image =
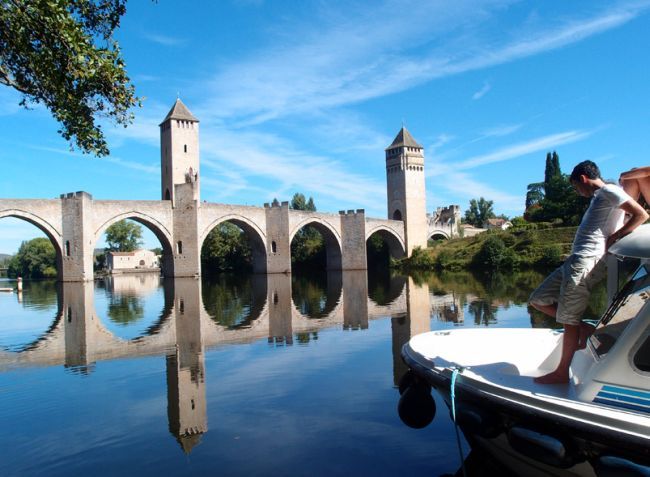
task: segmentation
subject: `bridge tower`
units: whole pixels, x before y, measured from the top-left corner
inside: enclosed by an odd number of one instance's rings
[[[161,149],[161,200],[171,200],[173,205],[176,205],[175,190],[175,185],[187,183],[196,183],[197,199],[198,201],[199,147],[199,121],[192,114],[179,98],[160,125]]]
[[[172,257],[164,257],[163,270],[172,270],[175,277],[197,276],[201,275],[200,262],[200,246],[198,234],[199,209],[200,205],[199,160],[199,122],[178,98],[160,126],[161,142],[161,171],[162,199],[171,201],[173,212],[173,226],[174,248]]]
[[[402,127],[392,143],[385,151],[386,155],[387,190],[388,219],[402,220],[404,224],[407,256],[410,256],[414,247],[426,248],[428,227],[426,213],[426,198],[424,168],[424,154],[423,147],[417,143],[405,127]]]

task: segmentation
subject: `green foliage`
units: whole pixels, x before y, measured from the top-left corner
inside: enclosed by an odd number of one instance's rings
[[[56,253],[54,247],[48,238],[40,237],[22,243],[17,253],[12,258],[8,266],[8,276],[39,279],[42,278],[54,278],[57,276],[56,261]]]
[[[476,227],[483,227],[487,220],[495,217],[493,209],[493,201],[484,199],[482,196],[478,199],[471,199],[469,209],[465,211],[465,222]]]
[[[312,211],[317,211],[312,197],[311,196],[307,201],[303,193],[295,193],[292,199],[289,207],[295,210]]]
[[[106,251],[125,252],[131,252],[138,249],[142,243],[142,227],[138,224],[132,221],[126,220],[122,220],[113,224],[106,229],[106,240],[107,244]]]
[[[551,244],[543,247],[541,256],[537,263],[541,266],[550,268],[555,267],[560,265],[562,261],[562,248],[557,244]]]
[[[541,267],[545,269],[556,264],[569,254],[576,229],[575,227],[545,228],[537,228],[538,224],[528,224],[522,228],[513,227],[505,231],[492,230],[470,237],[452,239],[416,253],[410,257],[397,261],[396,268],[409,271],[418,270],[460,271],[468,269],[494,271],[495,267],[504,270],[512,268],[525,269]]]
[[[252,251],[247,237],[243,231],[235,225],[229,222],[224,222],[213,229],[208,235],[202,247],[201,254],[202,269],[207,274],[213,274],[228,271],[249,271],[252,267]]]
[[[39,1],[10,0],[1,3],[0,12],[0,82],[22,93],[21,105],[27,107],[31,104],[43,104],[61,125],[59,132],[66,140],[71,141],[83,152],[103,156],[108,155],[109,151],[104,135],[95,119],[106,118],[117,124],[126,126],[132,122],[133,114],[129,112],[132,107],[141,105],[126,72],[119,45],[113,38],[113,34],[126,10],[126,0],[61,0]]]
[[[511,270],[517,267],[518,263],[518,259],[513,250],[507,247],[503,239],[496,235],[490,235],[483,243],[477,254],[473,257],[472,266],[475,268],[487,270]]]
[[[122,326],[125,326],[138,321],[144,317],[144,306],[140,297],[132,295],[122,295],[118,296],[112,296],[108,304],[108,308],[107,312],[109,319],[113,322]]]
[[[323,266],[326,260],[326,254],[324,241],[322,236],[318,230],[311,226],[307,225],[300,230],[295,234],[291,244],[291,255],[292,265],[302,268],[318,268]],[[312,211],[317,211],[312,196],[307,200],[302,193],[295,193],[290,203],[290,207],[295,210]]]
[[[578,225],[589,203],[588,199],[582,197],[574,191],[567,176],[561,172],[558,153],[546,153],[545,179],[543,183],[537,183],[529,184],[526,199],[526,210],[525,219],[531,222],[549,222],[560,226],[565,225]]]

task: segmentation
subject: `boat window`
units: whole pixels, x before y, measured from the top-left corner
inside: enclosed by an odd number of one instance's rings
[[[650,372],[650,336],[648,336],[639,348],[635,355],[633,359],[634,366],[641,371]]]
[[[597,354],[601,356],[607,353],[613,346],[631,321],[639,312],[650,296],[650,275],[645,266],[641,266],[635,273],[630,281],[621,289],[604,315],[590,339],[591,344],[595,350]]]

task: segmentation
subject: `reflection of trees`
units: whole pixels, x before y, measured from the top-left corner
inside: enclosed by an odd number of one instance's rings
[[[394,275],[388,267],[377,267],[373,269],[368,269],[368,295],[370,299],[377,304],[383,306],[391,303],[400,296],[404,288],[406,281],[406,277],[401,275]]]
[[[204,279],[202,283],[202,296],[205,309],[210,316],[217,324],[230,328],[247,327],[253,321],[258,318],[266,299],[266,287],[260,283],[256,283],[261,279],[257,276],[253,277],[249,275],[221,274],[208,279]],[[261,277],[262,281],[266,279]]]
[[[506,308],[512,305],[521,305],[526,304],[531,293],[544,279],[546,275],[534,270],[529,270],[510,273],[498,273],[484,274],[468,272],[417,272],[417,281],[428,283],[431,292],[440,295],[452,293],[460,297],[461,304],[467,303],[469,313],[474,317],[475,323],[488,325],[497,321],[496,312],[497,307]],[[598,319],[605,310],[607,302],[606,285],[604,280],[592,290],[588,307],[584,315],[584,319]],[[533,327],[557,327],[555,320],[529,307],[530,320]]]
[[[496,307],[492,306],[490,301],[486,300],[476,300],[469,303],[467,306],[469,314],[474,317],[474,322],[477,326],[482,324],[486,326],[497,323],[496,314]]]
[[[329,275],[324,273],[315,273],[292,275],[292,296],[293,302],[300,313],[309,318],[322,318],[328,316],[339,301],[341,290],[341,284],[334,274]]]
[[[40,310],[45,310],[57,305],[58,300],[57,289],[57,282],[52,280],[45,280],[43,281],[26,281],[23,285],[23,306]]]
[[[144,317],[144,307],[140,297],[133,295],[114,295],[110,297],[108,305],[108,316],[111,321],[117,324],[125,326],[138,321]]]

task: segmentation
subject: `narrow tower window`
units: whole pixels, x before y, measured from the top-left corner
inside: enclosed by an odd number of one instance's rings
[[[276,253],[277,251],[277,246],[275,241],[272,241],[271,247],[272,249],[272,253]]]
[[[70,243],[71,242],[67,241],[65,243],[65,254],[66,256],[70,256],[71,252],[70,251]]]
[[[178,241],[177,244],[177,252],[178,254],[182,254],[183,252],[183,246],[182,241]]]
[[[187,145],[184,145],[184,152],[187,153]]]

